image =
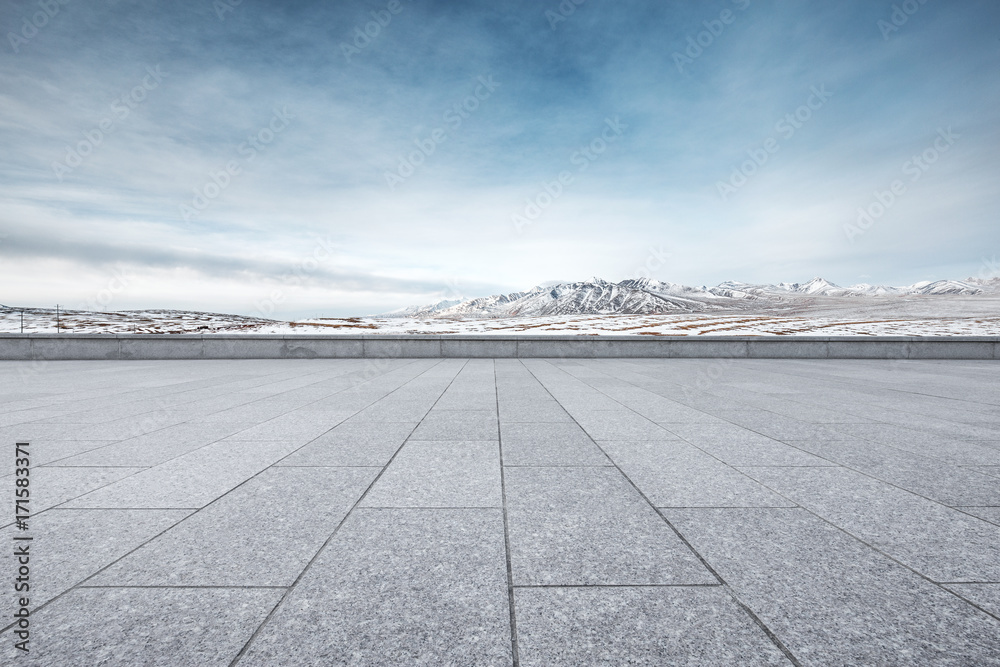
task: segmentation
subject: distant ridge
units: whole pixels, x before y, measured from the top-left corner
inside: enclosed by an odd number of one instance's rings
[[[984,280],[980,279],[925,281],[902,287],[862,284],[842,287],[818,277],[804,283],[752,284],[728,280],[714,287],[693,287],[646,278],[628,279],[615,283],[595,277],[585,281],[538,286],[526,291],[476,298],[464,301],[442,301],[425,306],[413,306],[383,314],[379,317],[428,317],[481,318],[592,314],[643,314],[706,312],[794,304],[808,298],[878,298],[929,295],[973,296],[1000,288],[1000,279]]]

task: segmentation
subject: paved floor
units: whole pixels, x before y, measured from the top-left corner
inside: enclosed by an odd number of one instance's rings
[[[2,632],[1,663],[29,665],[674,665],[1000,665],[1000,386],[997,362],[637,360],[248,361],[3,363],[0,426],[9,451],[16,440],[30,440],[32,513],[27,531],[2,527],[3,624],[14,618],[15,536],[30,536],[30,654],[17,651],[11,625]],[[14,456],[7,455],[1,489],[13,506]]]

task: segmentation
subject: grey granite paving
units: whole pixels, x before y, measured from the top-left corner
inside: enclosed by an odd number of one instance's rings
[[[0,605],[0,664],[47,665],[1000,665],[1000,389],[997,362],[677,359],[381,359],[0,363],[0,436],[32,442],[30,530],[0,520],[4,570],[14,573],[13,537],[31,536],[31,653],[14,650],[12,585]],[[0,471],[0,492],[13,499],[14,461]]]
[[[501,424],[501,434],[503,445],[505,466],[557,466],[561,465],[576,466],[600,466],[611,465],[606,456],[588,435],[574,422],[536,423],[510,422]]]
[[[650,667],[669,665],[788,665],[792,664],[745,611],[720,587],[680,587],[650,587],[518,588],[515,595],[521,665],[535,667],[593,665],[632,665]]]
[[[281,597],[281,589],[77,588],[31,617],[33,638],[27,654],[15,649],[11,638],[6,636],[1,652],[7,665],[36,665],[40,667],[99,665],[110,667],[131,667],[137,665],[226,667]]]
[[[1000,622],[803,509],[667,509],[666,516],[719,573],[739,598],[769,627],[804,665],[851,665],[1000,664]]]
[[[953,591],[970,602],[978,606],[983,610],[997,617],[1000,617],[1000,583],[993,583],[989,584],[952,584],[945,587]]]
[[[30,584],[31,609],[37,608],[73,587],[188,516],[190,512],[186,510],[137,510],[133,509],[79,510],[54,509],[40,514],[31,522],[32,578]],[[2,560],[5,572],[15,572],[18,564],[14,549],[5,549]],[[4,619],[12,618],[15,600],[13,595],[3,596],[1,607]],[[21,532],[11,526],[0,531],[0,539],[6,545],[14,544],[11,539]]]
[[[290,658],[301,664],[418,664],[497,665],[511,664],[510,620],[501,510],[358,509],[341,529],[256,638],[240,665],[285,665]]]
[[[632,442],[604,441],[599,445],[656,507],[772,507],[791,506],[795,504],[739,471],[725,464],[684,441],[655,441]]]
[[[495,441],[477,442],[437,441],[425,442],[410,440],[404,446],[365,499],[363,506],[376,507],[470,508],[483,507],[502,508],[502,497],[499,444]]]
[[[510,528],[510,551],[515,585],[623,585],[646,584],[706,584],[718,582],[619,471],[611,467],[511,468],[505,471],[505,486]]]
[[[307,444],[280,462],[279,465],[292,466],[385,466],[417,425],[416,422],[348,421],[332,429]]]
[[[378,468],[287,468],[271,467],[187,519],[181,522],[86,582],[87,586],[286,586],[292,584],[376,476]]]
[[[842,468],[746,468],[747,474],[853,535],[933,580],[940,582],[1000,582],[1000,527],[854,471]]]

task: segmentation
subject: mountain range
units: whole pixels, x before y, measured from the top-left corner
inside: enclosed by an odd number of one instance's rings
[[[981,279],[925,281],[902,287],[862,284],[842,287],[818,277],[804,283],[751,284],[729,280],[713,287],[693,287],[646,278],[640,278],[611,282],[596,277],[585,281],[538,286],[526,291],[463,300],[446,300],[424,306],[408,307],[380,315],[386,317],[482,318],[593,314],[669,314],[699,312],[745,310],[801,305],[819,300],[849,298],[853,299],[931,296],[973,296],[1000,290],[1000,279],[985,280]]]

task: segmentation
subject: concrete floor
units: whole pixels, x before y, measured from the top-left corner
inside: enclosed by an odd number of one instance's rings
[[[1000,657],[1000,365],[987,361],[609,360],[416,360],[95,362],[7,362],[0,365],[2,441],[30,440],[32,509],[28,532],[3,526],[2,607],[5,626],[15,610],[13,536],[31,536],[30,654],[18,652],[9,624],[1,635],[3,664],[46,665],[674,665],[994,665]],[[7,456],[0,489],[13,499],[14,456]]]

